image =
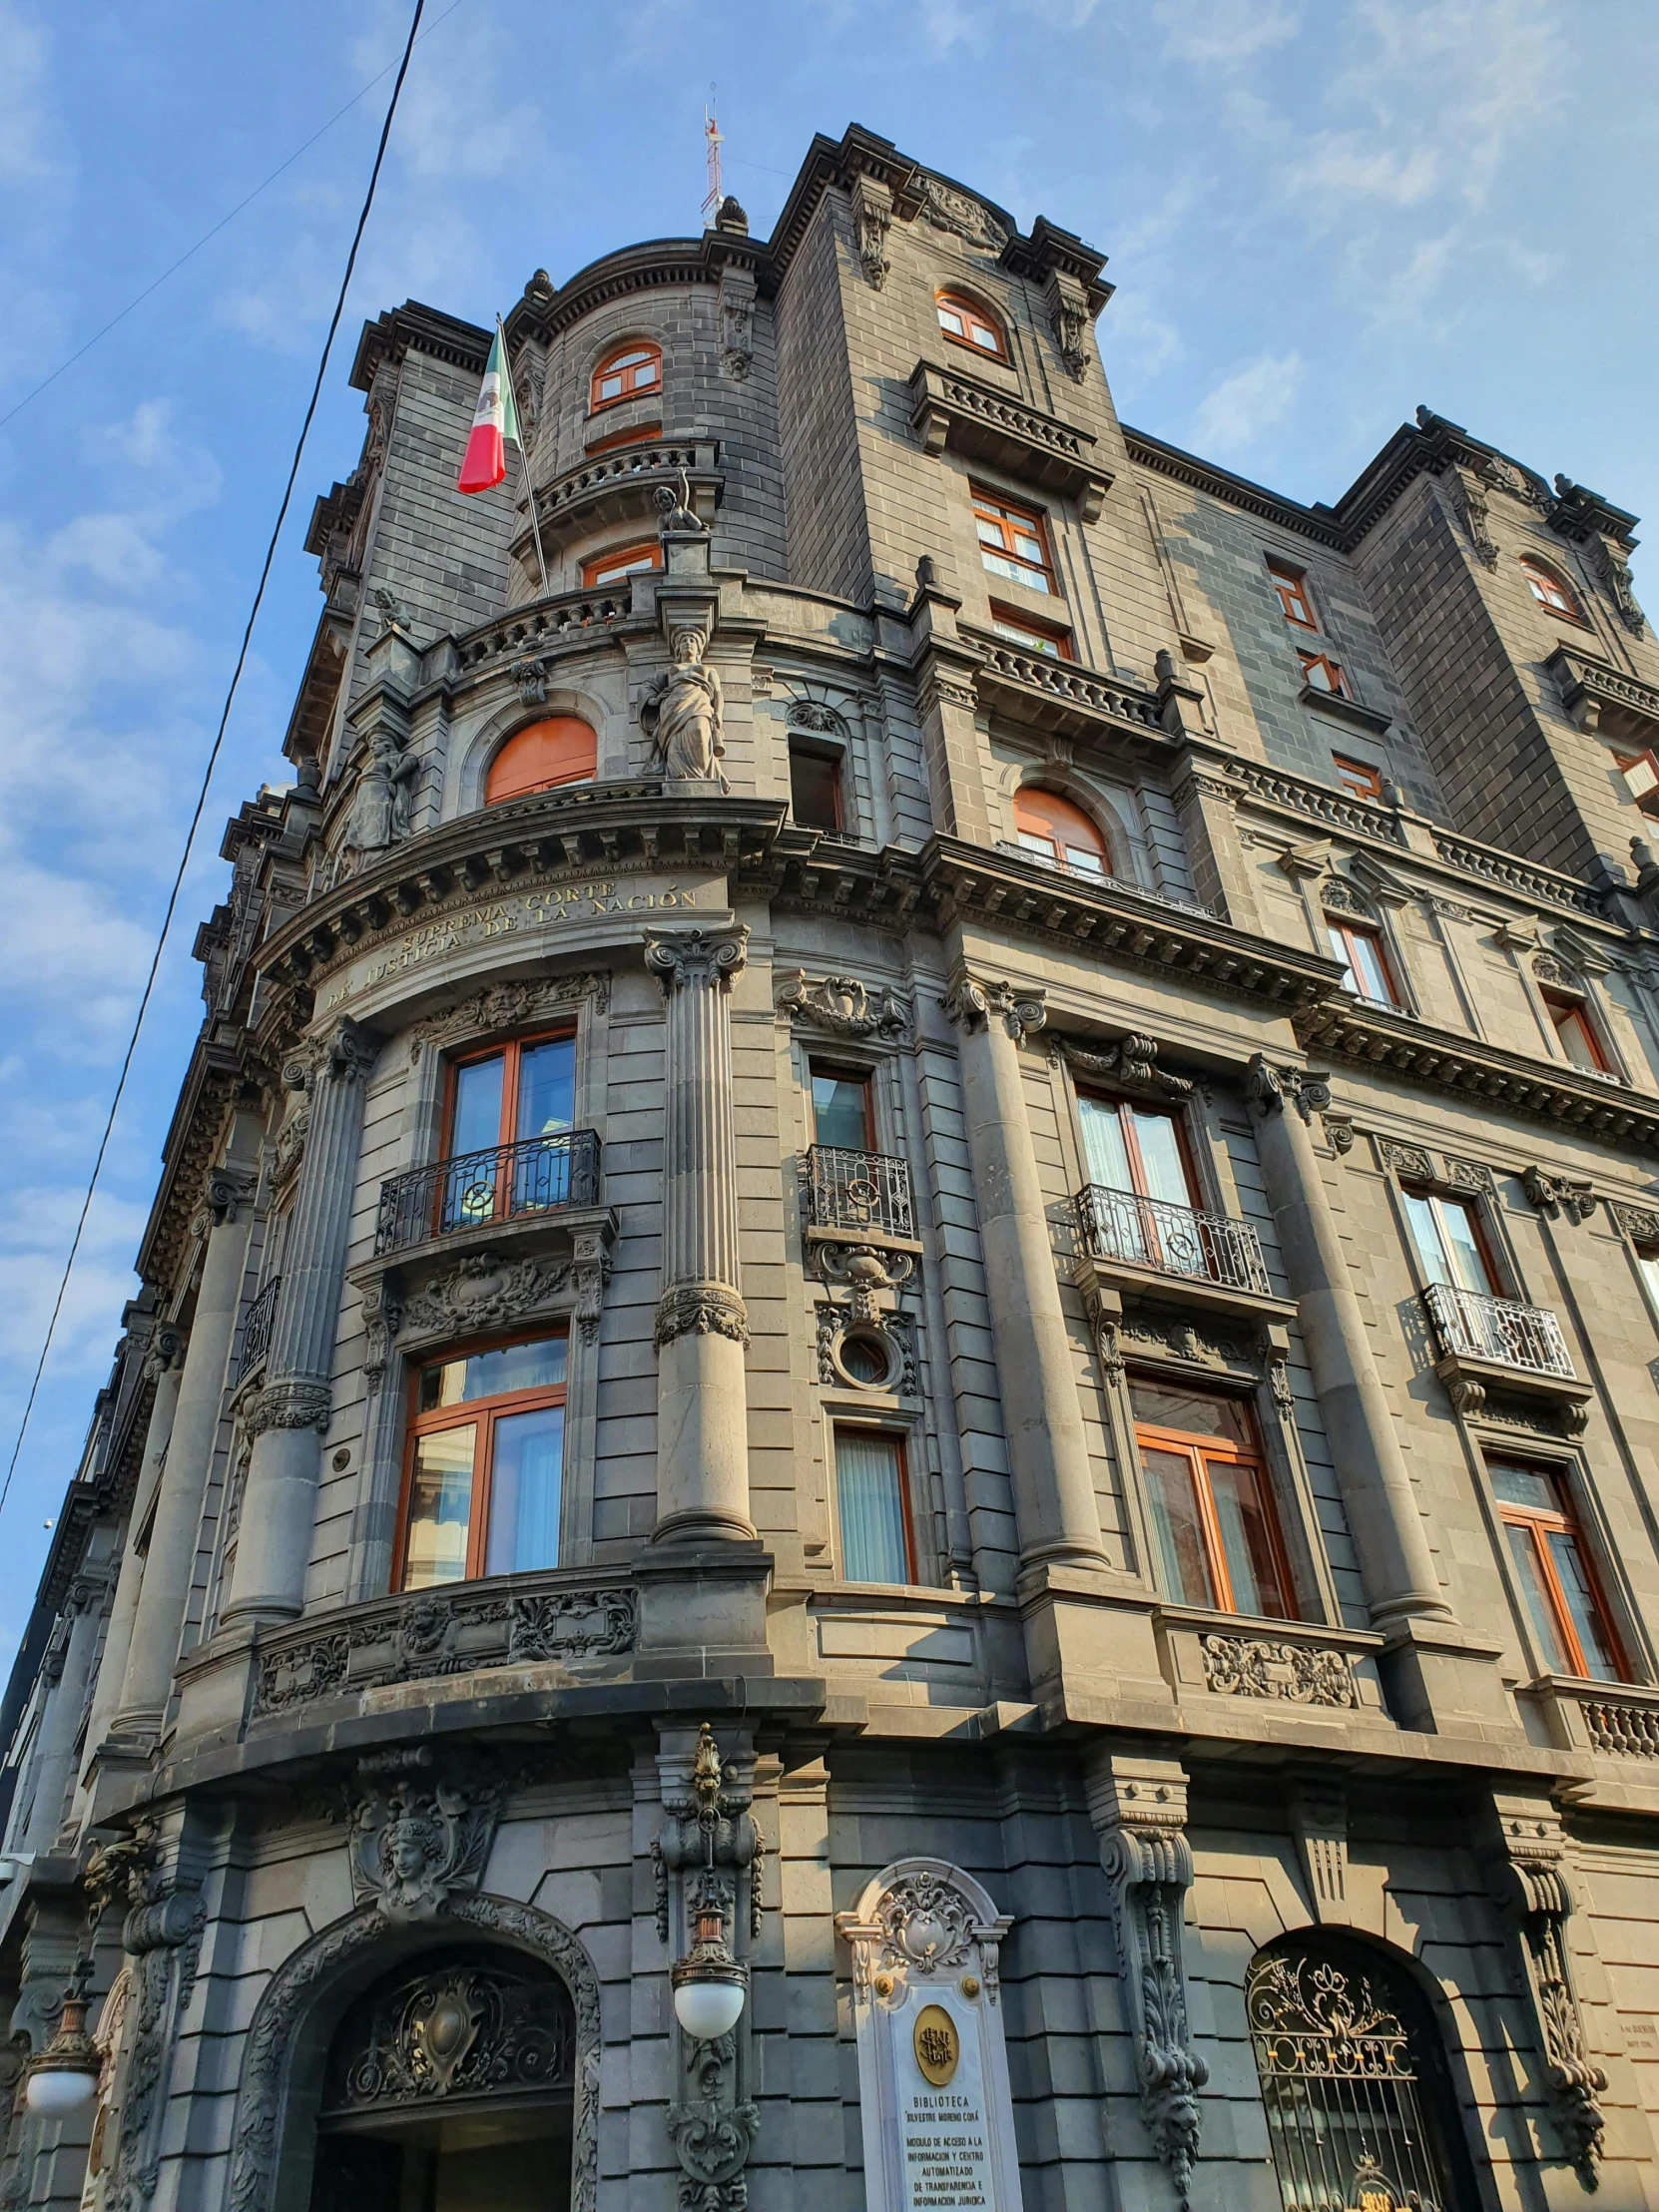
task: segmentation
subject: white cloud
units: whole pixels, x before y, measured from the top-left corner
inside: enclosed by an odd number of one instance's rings
[[[1196,411],[1192,436],[1195,449],[1202,454],[1220,457],[1249,448],[1268,427],[1281,420],[1293,403],[1304,372],[1300,354],[1295,350],[1278,356],[1265,352],[1234,371],[1206,395]]]
[[[60,165],[47,102],[47,39],[44,29],[7,0],[0,0],[0,181],[19,182],[40,180],[52,176]]]
[[[1299,28],[1300,10],[1271,0],[1159,0],[1152,17],[1165,32],[1165,53],[1173,58],[1221,68],[1234,67],[1292,39]]]

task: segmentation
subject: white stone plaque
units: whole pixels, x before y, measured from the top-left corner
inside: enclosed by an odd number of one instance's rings
[[[894,1864],[866,1889],[855,1911],[836,1918],[852,1952],[867,2212],[1020,2212],[1021,2202],[1000,2003],[997,1950],[1009,1923],[972,1877],[941,1861],[914,1859]]]

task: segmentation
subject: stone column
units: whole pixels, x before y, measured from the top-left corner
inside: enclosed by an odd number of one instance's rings
[[[1253,1110],[1260,1160],[1331,1448],[1375,1623],[1385,1633],[1404,1618],[1449,1614],[1332,1209],[1306,1117],[1316,1101],[1312,1088],[1288,1107],[1286,1090],[1300,1079],[1275,1070],[1258,1053],[1244,1087]]]
[[[983,981],[958,968],[943,1004],[947,1017],[963,1032],[960,1069],[985,1281],[1013,1489],[1022,1568],[1067,1563],[1107,1567],[1070,1344],[1023,1091],[1018,1042],[1046,1019],[1040,991],[1019,992],[1006,981]]]
[[[28,1823],[19,1848],[37,1854],[50,1853],[62,1823],[73,1765],[75,1741],[82,1716],[103,1603],[109,1588],[104,1574],[82,1574],[73,1579],[59,1620],[69,1622],[60,1668],[46,1706],[36,1756],[36,1785]]]
[[[160,1732],[170,1692],[196,1560],[204,1498],[223,1410],[229,1359],[245,1281],[251,1222],[248,1201],[256,1184],[253,1169],[234,1163],[210,1171],[202,1210],[193,1226],[206,1240],[193,1320],[166,1448],[166,1458],[144,1562],[114,1730],[121,1737],[151,1738]]]
[[[308,1085],[308,1122],[263,1386],[248,1419],[253,1441],[240,1521],[233,1587],[224,1620],[282,1620],[300,1613],[313,1529],[322,1437],[329,1419],[332,1370],[363,1115],[363,1093],[379,1047],[370,1033],[348,1018],[334,1031],[315,1063]]]
[[[157,1369],[154,1395],[125,1539],[120,1552],[118,1578],[85,1740],[85,1762],[91,1762],[110,1733],[121,1702],[125,1675],[145,1570],[145,1558],[136,1541],[141,1516],[161,1479],[178,1400],[184,1348],[179,1332],[166,1328],[158,1331],[147,1359]]]
[[[659,1359],[658,1516],[653,1541],[682,1543],[755,1539],[749,1504],[744,1354],[749,1332],[739,1277],[735,1128],[732,1097],[730,986],[745,964],[748,930],[740,928],[651,937],[645,964],[660,980],[667,1000],[663,1196],[663,1287],[654,1330]]]

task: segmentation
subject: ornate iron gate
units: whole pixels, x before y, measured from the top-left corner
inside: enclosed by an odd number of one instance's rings
[[[1446,2157],[1435,2123],[1443,2099],[1425,2025],[1413,2018],[1415,1993],[1378,1961],[1323,1946],[1265,1951],[1251,1964],[1246,1986],[1247,2010],[1284,2212],[1453,2212],[1445,2175]]]

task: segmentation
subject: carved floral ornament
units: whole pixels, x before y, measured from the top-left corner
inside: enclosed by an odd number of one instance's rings
[[[595,1013],[605,1013],[609,1008],[611,979],[607,972],[587,972],[489,985],[451,1007],[420,1020],[409,1030],[409,1060],[417,1064],[428,1044],[442,1049],[457,1041],[491,1037],[534,1024],[561,1009],[591,1003]]]
[[[1045,992],[1041,988],[1017,986],[1005,980],[977,978],[964,969],[957,972],[939,1003],[948,1021],[972,1034],[988,1027],[993,1020],[999,1022],[1016,1043],[1044,1027],[1046,1019]]]
[[[874,995],[859,978],[832,974],[811,984],[804,968],[786,974],[777,985],[775,1000],[778,1011],[788,1013],[792,1022],[839,1037],[863,1040],[872,1037],[894,1042],[905,1040],[914,1018],[910,1004],[892,985],[882,985]]]
[[[1190,1095],[1194,1088],[1193,1080],[1155,1065],[1160,1047],[1155,1039],[1131,1032],[1112,1042],[1100,1040],[1083,1041],[1067,1036],[1057,1036],[1051,1041],[1054,1054],[1079,1074],[1109,1078],[1117,1087],[1169,1100]]]
[[[569,1313],[586,1345],[596,1342],[613,1261],[608,1224],[574,1230],[569,1260],[529,1258],[514,1261],[488,1249],[464,1254],[406,1291],[391,1272],[363,1280],[358,1296],[365,1337],[363,1371],[369,1394],[379,1391],[394,1343],[414,1347],[510,1327],[541,1317]]]

